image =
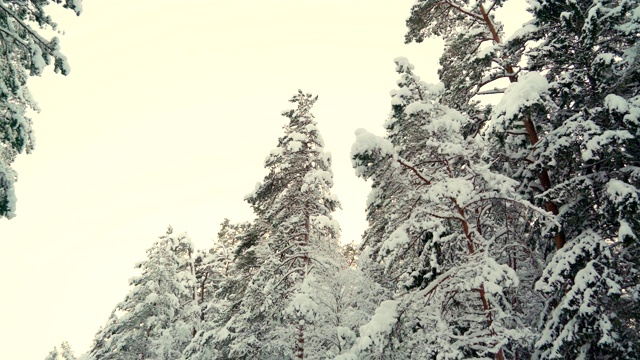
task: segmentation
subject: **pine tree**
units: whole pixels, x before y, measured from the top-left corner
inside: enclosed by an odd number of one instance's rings
[[[60,51],[59,40],[55,37],[50,40],[44,39],[31,25],[36,25],[43,29],[56,29],[57,25],[45,11],[45,7],[52,2],[48,0],[34,1],[0,0],[0,45],[2,49],[0,59],[0,111],[3,115],[0,119],[0,217],[12,218],[15,214],[16,201],[14,187],[17,175],[11,166],[17,155],[25,152],[30,153],[34,147],[34,140],[31,119],[25,115],[26,109],[38,110],[37,106],[26,86],[28,77],[41,75],[45,67],[53,62],[55,71],[67,75],[70,69],[65,57]],[[57,0],[54,2],[72,10],[79,15],[82,10],[81,0]]]
[[[255,269],[238,310],[227,326],[230,340],[229,349],[231,358],[303,358],[313,353],[309,348],[311,338],[306,335],[314,328],[315,317],[312,303],[303,300],[302,288],[308,284],[315,272],[333,266],[327,252],[337,251],[338,224],[332,219],[331,214],[339,204],[335,196],[330,193],[332,179],[330,155],[323,150],[323,142],[310,109],[318,98],[300,91],[291,100],[297,107],[282,114],[288,119],[284,136],[279,139],[277,148],[266,159],[265,166],[269,172],[263,181],[247,199],[257,216],[256,224],[268,225],[252,247],[255,261]]]
[[[444,52],[440,59],[439,76],[445,87],[440,100],[443,104],[467,114],[474,121],[465,130],[465,134],[472,134],[478,131],[481,124],[487,120],[482,106],[478,100],[478,95],[499,93],[503,91],[495,86],[496,80],[508,78],[511,82],[517,80],[517,57],[507,57],[502,48],[502,25],[496,21],[493,12],[506,1],[495,1],[488,3],[482,0],[463,1],[459,0],[419,0],[411,7],[411,14],[406,23],[408,29],[404,42],[420,42],[429,37],[441,37],[445,43]],[[488,85],[495,85],[489,90]]]
[[[606,357],[633,358],[640,356],[637,326],[638,306],[638,237],[640,225],[637,215],[640,204],[638,161],[640,154],[637,137],[640,133],[638,79],[638,5],[636,1],[599,0],[579,1],[550,0],[530,3],[534,19],[520,35],[519,44],[537,43],[527,51],[530,69],[545,75],[531,74],[522,89],[530,94],[524,107],[505,100],[508,105],[499,115],[508,120],[510,111],[536,113],[543,132],[528,169],[531,173],[544,166],[552,173],[557,185],[545,188],[537,199],[561,205],[558,220],[568,240],[565,246],[554,254],[536,287],[549,297],[548,308],[544,313],[543,326],[536,346],[538,359],[567,358],[597,359]],[[513,98],[522,97],[522,92],[515,88]]]
[[[193,302],[195,280],[191,268],[189,256],[194,251],[191,242],[185,234],[174,235],[170,227],[164,236],[160,237],[147,252],[147,259],[135,266],[141,270],[141,274],[131,279],[132,289],[122,302],[118,304],[107,325],[99,332],[87,357],[96,360],[105,359],[177,359],[192,337],[192,324],[189,319],[193,313],[189,307]],[[114,315],[117,310],[119,316]]]
[[[61,345],[62,351],[62,358],[65,360],[76,360],[76,357],[74,353],[71,348],[70,344],[68,342],[64,341]]]
[[[236,264],[236,251],[241,239],[252,226],[248,223],[233,224],[226,218],[222,224],[215,244],[209,251],[201,253],[196,260],[196,265],[199,288],[198,293],[199,305],[201,309],[200,325],[197,332],[188,347],[183,352],[185,359],[192,360],[219,358],[225,358],[227,354],[226,347],[225,325],[235,313],[246,288],[246,275]]]
[[[505,45],[502,26],[495,18],[493,12],[505,3],[505,1],[420,0],[411,8],[411,15],[407,21],[408,31],[405,38],[406,43],[413,41],[420,42],[427,37],[436,36],[445,39],[445,50],[440,62],[442,67],[439,71],[440,78],[445,86],[441,102],[468,115],[472,120],[463,131],[465,137],[478,135],[489,120],[493,123],[491,106],[481,106],[478,99],[479,95],[504,93],[505,89],[497,87],[497,80],[508,79],[511,84],[519,82],[519,73],[523,70],[518,66],[526,48],[521,41],[511,41]],[[536,149],[539,138],[539,125],[531,114],[525,112],[509,119],[509,123],[493,129],[500,130],[493,134],[503,141],[506,137],[515,145],[515,149],[505,149],[501,146],[494,147],[488,152],[494,159],[493,169],[522,182],[520,189],[532,202],[534,189],[548,190],[553,185],[546,163],[542,163],[531,172],[532,168],[524,169],[522,164],[532,160],[531,153]],[[566,241],[566,235],[558,228],[553,231],[555,249],[561,248]],[[558,205],[549,198],[543,205],[545,209],[555,215],[559,213]]]
[[[45,359],[46,360],[59,360],[59,353],[57,349],[57,347],[53,347],[55,348],[49,353]]]
[[[71,348],[68,342],[64,341],[61,345],[62,352],[60,353],[56,347],[49,353],[45,360],[78,360]]]
[[[489,356],[504,360],[506,354],[523,353],[531,344],[531,329],[522,321],[523,309],[514,305],[512,294],[519,290],[520,280],[506,249],[523,240],[513,236],[513,228],[532,216],[532,205],[521,198],[515,189],[516,181],[492,171],[482,157],[483,144],[472,137],[465,138],[463,132],[471,120],[466,115],[440,103],[443,86],[425,84],[413,72],[413,67],[405,58],[397,58],[396,69],[401,76],[396,90],[392,92],[392,112],[385,126],[388,132],[385,140],[362,130],[357,131],[357,140],[352,149],[352,157],[356,173],[374,183],[392,187],[373,190],[372,195],[391,194],[389,198],[369,199],[384,204],[386,224],[382,237],[378,238],[376,261],[396,284],[393,296],[381,304],[370,323],[360,328],[363,333],[354,349],[356,353],[383,358],[433,358],[452,359]],[[544,213],[534,214],[541,218]]]

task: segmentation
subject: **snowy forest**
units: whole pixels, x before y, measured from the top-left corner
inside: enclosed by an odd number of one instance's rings
[[[130,280],[130,292],[114,307],[86,353],[76,356],[67,342],[53,349],[45,360],[163,359],[168,360],[241,359],[450,359],[640,359],[640,215],[640,3],[636,0],[528,0],[530,19],[508,39],[495,13],[507,0],[417,0],[407,12],[405,43],[420,42],[436,36],[445,42],[438,72],[440,84],[425,83],[407,57],[394,58],[398,86],[391,89],[384,137],[359,128],[350,155],[355,173],[371,190],[365,207],[368,226],[359,242],[342,244],[339,225],[332,215],[341,204],[333,192],[332,157],[326,152],[313,109],[319,96],[295,89],[282,133],[264,162],[266,177],[245,197],[256,218],[238,224],[225,219],[211,248],[196,249],[187,234],[167,228],[146,252],[146,260],[134,265],[139,274]],[[52,64],[63,75],[69,71],[56,39],[46,40],[32,29],[57,27],[43,7],[51,1],[0,0],[0,42],[4,50],[1,60],[0,105],[3,115],[0,121],[0,217],[14,217],[16,172],[10,167],[17,156],[33,149],[31,122],[24,111],[35,106],[26,87],[27,79]],[[54,0],[80,15],[81,0]]]

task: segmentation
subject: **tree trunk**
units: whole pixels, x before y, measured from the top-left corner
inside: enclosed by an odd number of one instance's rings
[[[534,149],[539,140],[535,126],[531,117],[528,115],[523,118],[523,123],[530,143]],[[494,42],[498,44],[502,42],[492,22],[482,4],[480,4],[479,7],[480,12],[491,33]],[[544,169],[537,175],[542,187],[545,191],[551,189],[551,181],[547,170]],[[563,247],[566,242],[565,234],[559,229],[554,238],[554,242],[557,250]],[[556,204],[550,200],[545,203],[545,209],[550,212],[555,216],[559,215],[559,210]],[[512,84],[518,81],[517,77],[511,64],[506,64],[505,68],[509,75],[510,73],[509,79]]]
[[[455,199],[451,198],[461,218],[460,220],[462,225],[465,236],[467,239],[467,247],[470,255],[474,254],[475,248],[471,234],[469,230],[469,226],[464,209],[460,207]],[[482,305],[484,310],[487,315],[487,327],[491,327],[493,320],[492,318],[491,307],[486,297],[484,286],[485,285],[481,284],[478,289],[475,289],[479,294]],[[501,347],[496,354],[495,357],[496,360],[504,360],[504,355],[502,347]]]

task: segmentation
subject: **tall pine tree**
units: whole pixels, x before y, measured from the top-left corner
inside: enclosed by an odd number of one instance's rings
[[[106,326],[98,332],[87,357],[92,360],[123,359],[161,359],[166,360],[180,358],[182,350],[187,346],[192,336],[192,323],[189,316],[193,314],[189,306],[193,303],[193,293],[195,285],[190,256],[194,250],[190,240],[186,234],[174,234],[170,227],[164,236],[160,237],[147,252],[147,259],[135,266],[141,270],[141,274],[131,279],[132,289],[122,302],[118,304]]]
[[[529,168],[534,171],[546,165],[557,184],[546,189],[537,197],[544,202],[552,201],[560,205],[559,221],[569,241],[550,261],[536,287],[550,298],[545,312],[540,336],[536,344],[536,357],[544,359],[573,358],[590,359],[613,358],[638,358],[640,354],[637,325],[639,276],[638,241],[640,222],[637,215],[640,205],[639,139],[640,135],[638,69],[639,6],[637,1],[601,0],[575,1],[547,0],[530,2],[534,19],[520,35],[520,44],[536,44],[528,49],[529,68],[545,75],[530,76],[528,90],[535,95],[524,110],[538,114],[539,122],[544,131]]]
[[[361,328],[362,335],[354,350],[355,354],[384,358],[437,358],[448,359],[491,357],[504,360],[508,354],[520,354],[531,345],[531,330],[522,320],[524,308],[515,306],[512,294],[520,288],[520,278],[506,248],[519,245],[513,235],[513,228],[522,222],[522,217],[530,216],[532,205],[518,195],[515,181],[492,171],[482,157],[483,144],[473,137],[464,138],[464,130],[471,120],[464,114],[440,103],[444,86],[424,84],[413,72],[413,67],[405,58],[397,58],[396,69],[400,75],[399,88],[392,92],[392,112],[385,126],[388,132],[386,140],[359,129],[352,151],[353,162],[357,173],[365,178],[373,178],[375,186],[391,186],[374,189],[370,203],[384,204],[385,229],[375,246],[377,254],[375,260],[396,285],[393,296],[381,304],[370,323]],[[507,212],[524,214],[504,217]]]
[[[309,335],[315,325],[313,303],[305,298],[303,288],[308,285],[315,273],[333,266],[330,253],[337,250],[337,239],[340,229],[331,214],[339,205],[338,200],[330,191],[332,185],[331,158],[324,150],[324,144],[310,110],[318,98],[300,90],[290,101],[297,106],[293,109],[282,113],[288,120],[277,146],[266,159],[265,166],[270,172],[247,198],[257,217],[256,223],[263,224],[265,230],[250,249],[255,259],[255,269],[238,311],[227,324],[230,358],[303,358],[316,350],[308,348],[313,344]]]

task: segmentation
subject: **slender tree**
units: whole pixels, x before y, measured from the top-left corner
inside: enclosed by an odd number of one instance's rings
[[[52,350],[44,360],[78,360],[71,348],[68,342],[65,341],[61,343],[61,348],[62,352],[58,352],[57,346]]]
[[[184,359],[193,360],[219,358],[228,358],[228,344],[225,332],[225,326],[235,313],[246,288],[247,276],[245,272],[246,268],[240,268],[236,261],[236,251],[241,239],[252,226],[248,223],[233,224],[226,218],[222,224],[215,244],[209,251],[203,252],[196,258],[196,271],[198,282],[197,298],[200,309],[200,322],[194,337],[189,345],[183,352]]]
[[[332,267],[330,257],[323,255],[330,251],[337,251],[338,224],[332,219],[331,214],[340,204],[330,190],[332,185],[331,158],[323,149],[323,141],[318,131],[311,109],[318,97],[299,91],[291,100],[297,107],[282,114],[288,119],[284,135],[279,139],[277,148],[271,152],[264,165],[270,172],[247,198],[257,216],[256,222],[265,229],[250,248],[255,260],[255,269],[238,310],[226,327],[230,341],[230,358],[305,358],[309,353],[310,339],[307,335],[315,325],[314,309],[310,302],[303,301],[302,287],[317,270]]]

